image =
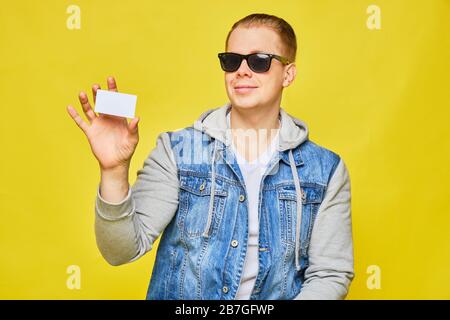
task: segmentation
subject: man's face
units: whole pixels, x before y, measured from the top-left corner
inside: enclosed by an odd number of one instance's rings
[[[261,73],[257,73],[251,70],[248,65],[246,60],[243,60],[238,70],[234,72],[225,72],[225,83],[228,96],[232,105],[239,108],[255,108],[259,106],[271,106],[280,102],[283,87],[288,86],[295,76],[295,65],[291,64],[286,66],[276,59],[272,59],[270,68],[267,72]],[[284,56],[283,45],[277,33],[266,27],[237,27],[230,35],[226,52],[232,52],[242,54],[248,54],[257,52],[275,54]],[[244,85],[248,85],[255,88],[245,89],[238,87]]]

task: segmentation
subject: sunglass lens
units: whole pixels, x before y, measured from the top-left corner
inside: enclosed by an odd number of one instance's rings
[[[239,67],[241,63],[241,58],[239,55],[226,53],[228,54],[223,54],[220,58],[221,66],[224,71],[228,72],[232,72],[236,71]]]
[[[269,55],[263,54],[261,54],[257,53],[259,54],[250,55],[248,59],[248,63],[250,68],[255,72],[264,72],[268,71],[270,67],[271,59]]]

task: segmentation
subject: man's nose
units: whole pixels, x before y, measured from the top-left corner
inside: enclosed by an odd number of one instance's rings
[[[241,64],[239,68],[236,72],[237,72],[237,76],[242,76],[246,75],[251,76],[252,74],[252,72],[247,63],[247,60],[243,59]]]

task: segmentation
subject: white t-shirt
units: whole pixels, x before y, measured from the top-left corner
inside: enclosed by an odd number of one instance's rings
[[[279,130],[270,145],[260,157],[249,163],[245,158],[238,153],[233,143],[231,145],[242,174],[246,188],[249,206],[249,214],[248,225],[249,229],[248,248],[245,260],[240,283],[235,300],[247,300],[249,299],[255,283],[258,272],[258,267],[259,261],[258,254],[259,250],[258,246],[259,228],[258,211],[259,195],[261,180],[267,168],[267,166],[277,148]],[[228,113],[227,118],[229,129],[230,127],[230,113]]]

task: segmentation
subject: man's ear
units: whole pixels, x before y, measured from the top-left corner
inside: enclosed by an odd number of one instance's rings
[[[297,70],[296,69],[296,65],[295,63],[291,63],[286,67],[284,77],[283,83],[283,87],[288,87],[294,80],[295,79]]]

